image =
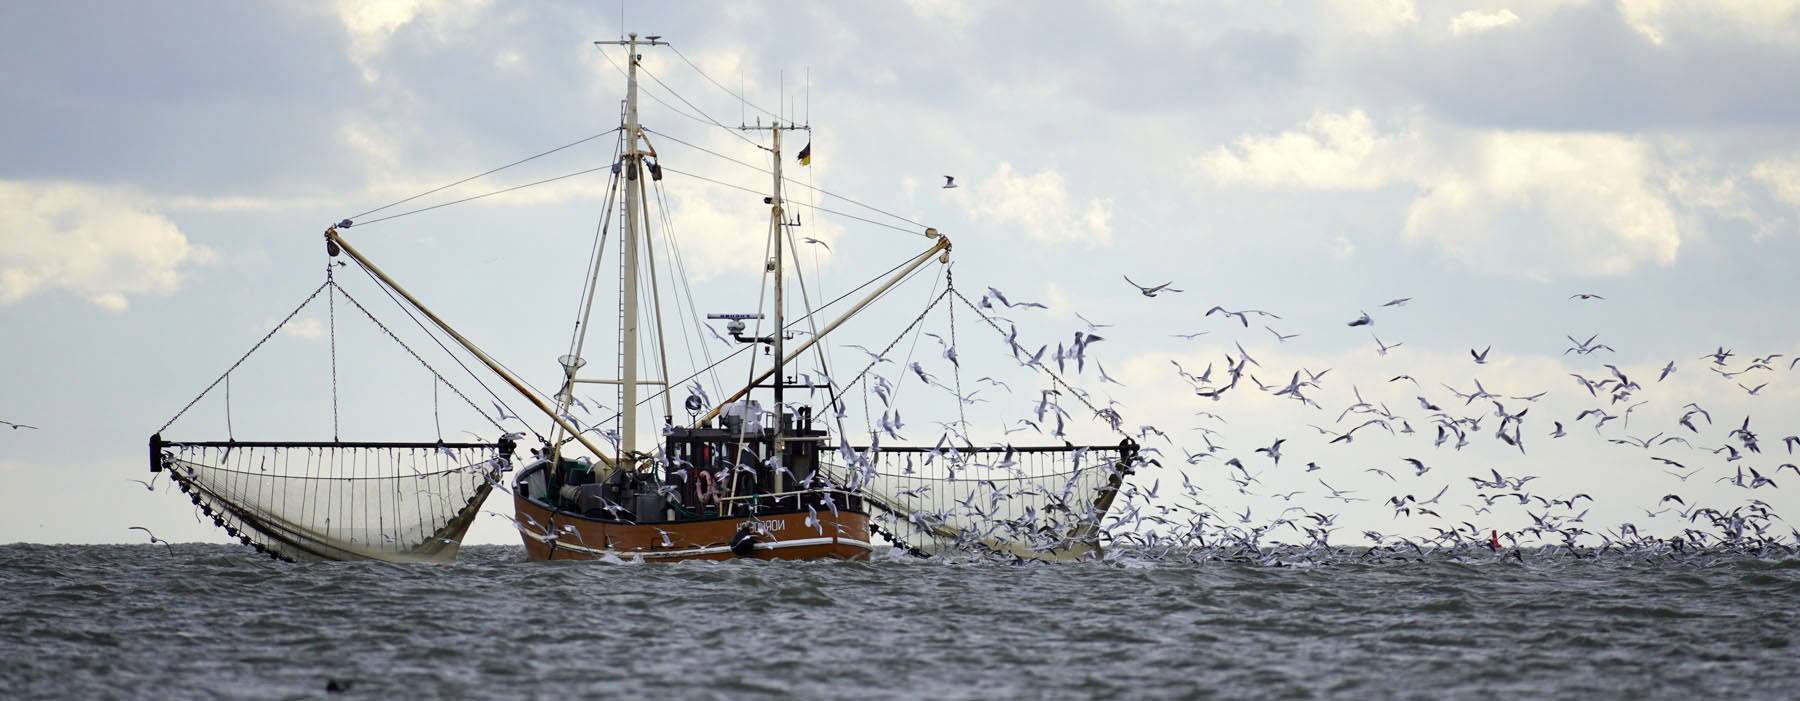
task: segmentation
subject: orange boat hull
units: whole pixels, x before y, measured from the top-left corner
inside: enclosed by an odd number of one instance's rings
[[[748,517],[736,517],[640,524],[591,519],[565,512],[554,514],[547,508],[515,495],[515,512],[528,558],[535,561],[596,559],[608,556],[649,561],[710,560],[738,559],[730,545]],[[817,514],[818,527],[806,525],[807,513],[761,515],[755,521],[760,524],[754,547],[746,557],[756,559],[806,560],[823,559],[866,560],[873,551],[868,515],[841,510],[835,514],[827,510]]]

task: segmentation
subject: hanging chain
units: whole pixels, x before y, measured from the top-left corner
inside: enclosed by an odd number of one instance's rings
[[[333,262],[327,260],[326,267],[326,285],[332,288],[332,292],[328,293],[328,331],[330,351],[330,364],[332,399],[333,441],[340,440],[339,427],[339,407],[335,327],[335,300],[337,288],[333,278]]]
[[[891,351],[922,322],[938,304],[943,302],[950,289],[941,293],[876,356],[877,360],[873,360],[838,391],[831,396],[831,402],[835,403],[844,391],[864,380],[867,374]],[[865,397],[865,414],[868,414],[866,395]]]
[[[488,421],[498,430],[504,434],[507,430],[485,411],[473,403],[471,399],[453,384],[450,383],[417,353],[346,291],[338,287],[337,292],[366,316],[373,323],[406,351],[436,378],[449,388],[471,408]]]
[[[947,354],[952,363],[956,398],[960,424],[965,443],[970,443],[968,424],[965,409],[966,402],[960,377],[960,361],[956,355],[957,341],[955,317],[956,304],[947,304],[948,311],[950,344]],[[953,266],[947,263],[945,267],[946,295],[954,292]]]
[[[441,422],[439,416],[439,409],[438,390],[439,380],[435,372],[433,375],[433,409],[434,423],[439,443],[443,442],[441,427]]]
[[[1098,417],[1103,417],[1107,414],[1096,406],[1087,398],[1086,394],[1077,390],[1066,382],[1055,372],[1040,364],[1036,366],[1055,384],[1066,390]],[[991,328],[1003,338],[1007,337],[1007,332],[965,297],[952,288],[946,290],[946,293],[954,293],[958,300],[968,307]],[[1123,431],[1115,428],[1114,432],[1125,438],[1132,437]]]
[[[224,376],[224,380],[225,388],[224,393],[228,439],[235,441],[232,425],[230,395],[230,371],[228,370]]]
[[[216,379],[157,430],[157,434],[167,430],[171,425],[222,382],[226,381],[230,373],[236,369],[299,313],[303,309],[313,301],[320,292],[324,291],[329,282],[326,282],[317,288],[279,323],[272,328],[248,351],[229,367],[220,377]]]

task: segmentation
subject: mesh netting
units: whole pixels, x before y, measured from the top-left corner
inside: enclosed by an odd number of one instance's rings
[[[510,444],[299,443],[176,443],[153,441],[153,459],[213,522],[241,541],[275,557],[292,560],[325,560],[442,561],[454,558],[462,538],[487,494],[509,465]]]
[[[849,460],[855,467],[827,464],[835,479],[861,492],[875,508],[872,523],[899,546],[925,555],[952,550],[998,553],[1043,560],[1068,560],[1099,555],[1099,527],[1122,480],[1136,459],[1135,444],[1125,443],[1118,446],[955,450],[951,449],[887,448],[855,451]]]

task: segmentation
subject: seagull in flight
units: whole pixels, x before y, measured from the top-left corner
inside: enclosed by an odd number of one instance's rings
[[[4,420],[0,420],[0,424],[8,427],[14,430],[25,429],[38,430],[38,427]]]
[[[802,241],[803,243],[819,245],[829,251],[831,248],[827,242],[811,237],[802,237]]]
[[[1373,322],[1372,318],[1364,310],[1358,319],[1348,322],[1347,326],[1352,327],[1364,326],[1371,325]]]
[[[1184,291],[1180,289],[1175,289],[1171,287],[1173,281],[1150,287],[1146,287],[1130,280],[1129,276],[1122,276],[1129,284],[1138,289],[1143,296],[1153,298],[1162,292],[1179,293]]]
[[[1470,351],[1475,363],[1479,365],[1484,365],[1487,361],[1487,356],[1491,350],[1491,344],[1478,353],[1472,349]]]
[[[1381,305],[1383,307],[1398,307],[1403,306],[1413,298],[1408,297],[1403,297],[1394,299]]]
[[[1570,296],[1569,299],[1578,299],[1583,301],[1596,300],[1604,300],[1605,298],[1599,295],[1590,293],[1577,293]]]
[[[942,187],[942,189],[954,189],[959,187],[954,181],[954,177],[949,175],[944,175],[945,182]]]
[[[161,539],[156,536],[147,528],[139,526],[131,526],[129,530],[138,530],[142,531],[148,535],[151,544],[161,543],[172,548],[172,544],[165,540]]]

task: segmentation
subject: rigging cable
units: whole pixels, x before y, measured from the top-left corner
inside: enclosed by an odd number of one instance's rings
[[[908,258],[865,282],[841,294],[829,302],[819,307],[819,312],[831,307],[855,293],[878,282],[911,262],[913,258]],[[701,375],[709,372],[754,346],[745,345],[721,358],[717,362],[665,387],[661,392],[669,392],[669,386],[684,384],[697,378]],[[875,299],[885,298],[907,281],[918,275],[924,268],[920,266]],[[639,405],[660,397],[660,392],[640,399]],[[797,319],[788,323],[787,327],[794,327],[805,319]],[[605,421],[613,421],[621,416],[622,412],[609,417]]]
[[[835,198],[919,227],[923,230],[927,225],[903,216],[879,208],[849,197],[819,188],[809,183],[797,181],[784,176],[783,181],[789,184],[798,185],[827,196]],[[734,158],[653,129],[643,129],[673,142],[766,174],[771,174],[770,170],[754,164]],[[816,205],[808,204],[808,207],[817,209]]]
[[[509,406],[477,375],[427,327],[412,312],[402,301],[395,297],[392,291],[386,286],[369,270],[359,262],[358,267],[363,270],[383,293],[405,314],[442,350],[482,387],[499,407],[504,409],[509,413],[515,416],[520,415]],[[506,429],[498,423],[498,417],[489,417],[485,411],[477,408],[477,412],[486,418],[504,433]],[[532,430],[533,434],[542,439],[542,435],[531,429],[529,424],[526,424],[528,430]],[[373,315],[364,309],[365,314]],[[390,336],[394,336],[390,330]],[[455,389],[454,384],[451,389]],[[471,401],[470,406],[474,406]]]
[[[540,153],[437,188],[433,189],[348,217],[352,220],[391,208],[398,205],[505,170],[518,165],[549,155],[621,130],[622,126],[565,144]]]
[[[392,215],[355,223],[355,227],[362,228],[370,225],[441,208],[464,203],[539,185],[610,169],[612,165],[608,164],[505,188],[439,204],[420,208]]]
[[[746,104],[779,121],[780,116],[749,101],[740,94],[726,88],[703,71],[693,62],[686,57],[675,45],[669,44],[669,48],[691,68],[716,87],[739,100],[741,104]]]
[[[924,231],[916,231],[895,225],[819,206],[806,204],[794,201],[795,205],[808,207],[817,211],[833,214],[913,235],[929,238]],[[767,196],[764,192],[693,173],[685,172],[666,166],[661,166],[664,172],[682,175],[718,185],[761,196]]]
[[[703,123],[709,123],[760,149],[766,148],[738,132],[723,125],[668,86],[664,83],[633,57],[627,56],[628,60],[635,62],[639,70],[650,76],[653,81],[704,117]],[[603,46],[597,47],[613,68],[629,78],[629,74],[615,62]],[[652,93],[645,91],[644,93],[671,110],[698,121],[703,121],[677,109],[658,98]]]

